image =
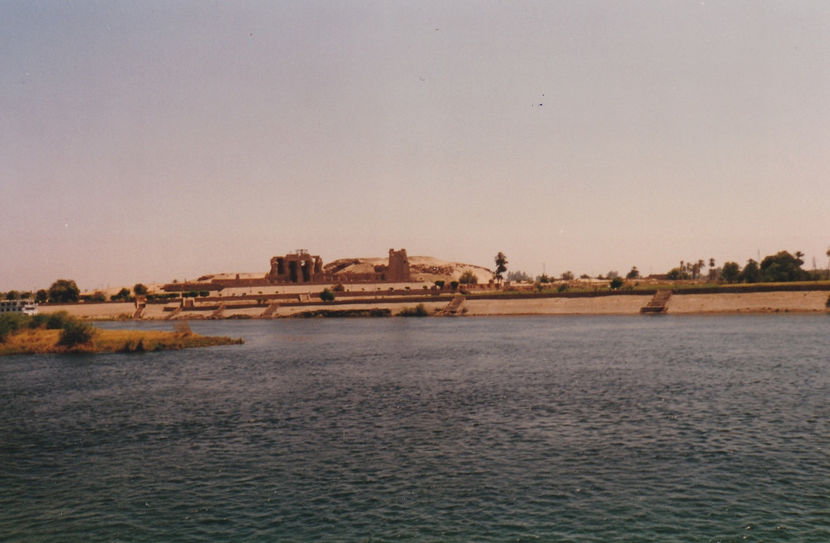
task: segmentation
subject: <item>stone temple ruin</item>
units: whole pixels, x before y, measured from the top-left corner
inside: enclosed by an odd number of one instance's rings
[[[300,249],[294,253],[283,256],[273,256],[270,261],[271,268],[266,277],[270,283],[295,283],[299,284],[306,283],[321,282],[325,280],[323,272],[323,264],[320,256],[312,256],[306,250]]]
[[[302,249],[282,256],[273,256],[270,261],[271,268],[265,279],[271,284],[291,284],[341,282],[345,283],[354,282],[406,282],[411,281],[411,273],[408,257],[405,249],[397,250],[389,249],[388,264],[374,266],[367,269],[352,270],[350,265],[360,263],[359,259],[337,261],[328,265],[324,266],[320,256],[309,254],[307,250]]]
[[[340,283],[409,282],[412,280],[409,260],[405,249],[398,250],[390,249],[387,264],[378,263],[379,259],[341,259],[325,265],[320,256],[309,254],[307,250],[301,249],[283,256],[275,256],[270,259],[270,271],[264,275],[243,277],[238,274],[234,277],[209,275],[201,277],[196,281],[166,284],[161,288],[166,292],[207,291],[221,290],[225,288],[249,288],[282,285]]]

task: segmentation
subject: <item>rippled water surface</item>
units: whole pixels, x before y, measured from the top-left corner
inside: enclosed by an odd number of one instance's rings
[[[791,316],[491,318],[261,321],[192,323],[196,332],[245,337],[246,345],[177,352],[124,355],[11,357],[0,360],[0,540],[7,541],[659,541],[830,541],[830,317]],[[170,328],[166,323],[141,323],[141,327]]]

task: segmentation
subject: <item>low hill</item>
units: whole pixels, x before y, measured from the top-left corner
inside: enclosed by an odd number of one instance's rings
[[[412,281],[432,282],[442,280],[447,282],[456,281],[467,271],[472,271],[478,279],[478,283],[488,283],[493,276],[491,270],[478,266],[455,262],[450,262],[427,256],[408,256]],[[332,261],[324,266],[324,271],[328,273],[352,274],[356,275],[376,272],[387,266],[388,259],[384,257],[365,257],[361,258],[349,258]]]

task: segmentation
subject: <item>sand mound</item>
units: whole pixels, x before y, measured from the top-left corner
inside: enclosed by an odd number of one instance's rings
[[[449,282],[457,280],[468,270],[475,274],[479,283],[488,283],[492,277],[492,272],[484,267],[455,262],[449,262],[434,257],[424,256],[408,256],[410,265],[411,277],[413,281],[433,282],[440,280]],[[335,260],[325,265],[324,269],[326,273],[351,275],[373,273],[382,271],[388,264],[388,259],[380,257],[362,257]]]
[[[416,281],[434,281],[438,280],[451,281],[457,281],[465,272],[470,271],[476,275],[479,284],[486,284],[493,278],[493,274],[489,269],[479,266],[455,262],[450,262],[427,256],[413,256],[409,258],[412,279]]]

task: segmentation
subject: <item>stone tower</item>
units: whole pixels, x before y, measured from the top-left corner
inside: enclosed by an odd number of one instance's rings
[[[387,281],[396,282],[407,282],[411,280],[410,267],[407,255],[406,250],[402,249],[398,251],[390,248],[389,253],[388,269],[386,279]]]

